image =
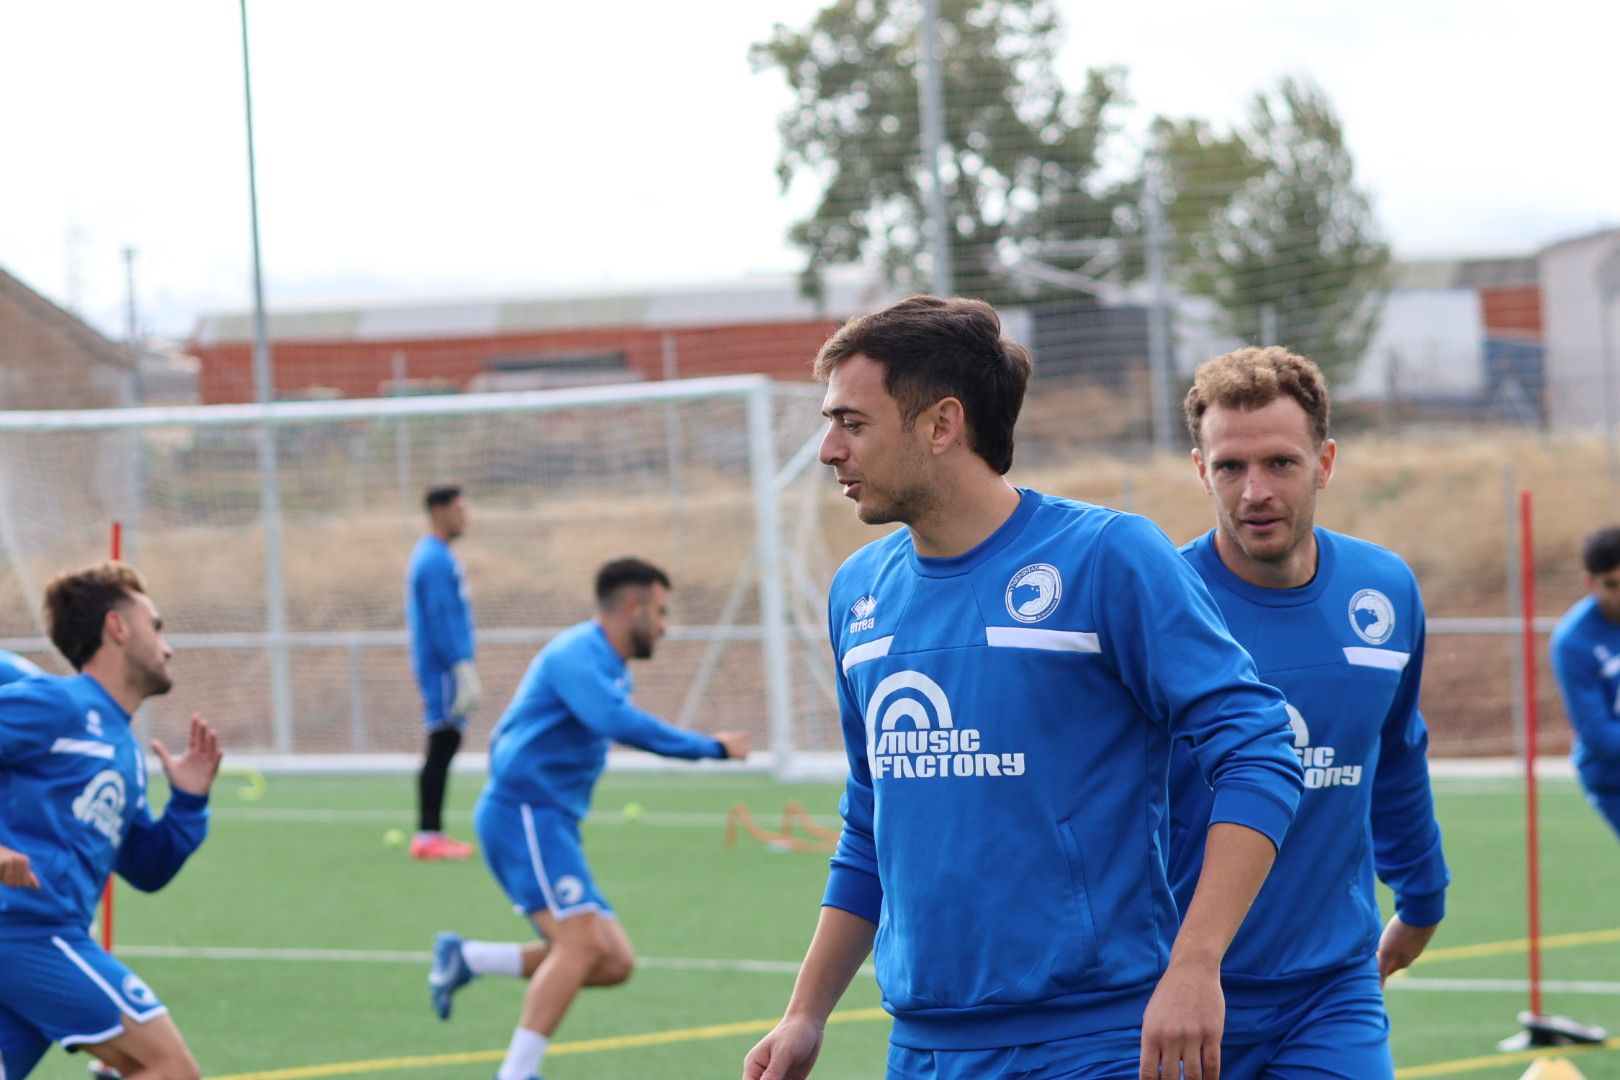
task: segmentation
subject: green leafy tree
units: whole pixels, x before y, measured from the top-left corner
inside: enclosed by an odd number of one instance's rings
[[[1021,253],[1112,231],[1110,194],[1092,192],[1110,110],[1120,100],[1122,75],[1112,70],[1090,71],[1080,92],[1067,91],[1053,67],[1061,23],[1054,0],[940,0],[938,45],[944,98],[943,185],[946,192],[955,292],[997,302],[1032,299],[1043,287],[1006,269]],[[793,225],[789,240],[807,255],[801,281],[808,294],[819,294],[822,271],[831,266],[875,259],[891,282],[920,290],[927,287],[926,185],[918,92],[921,7],[915,0],[835,0],[803,30],[777,25],[770,39],[752,47],[754,69],[781,72],[796,98],[778,122],[783,144],[777,171],[785,189],[802,173],[822,185],[815,211]]]
[[[1245,123],[1224,136],[1202,119],[1158,120],[1153,129],[1153,148],[1163,163],[1167,214],[1174,236],[1172,260],[1182,287],[1213,298],[1223,310],[1228,329],[1239,338],[1259,342],[1268,317],[1274,321],[1276,341],[1314,359],[1335,383],[1348,380],[1377,326],[1390,258],[1367,194],[1355,185],[1352,157],[1344,142],[1342,125],[1325,94],[1307,79],[1287,78],[1273,92],[1256,94]]]

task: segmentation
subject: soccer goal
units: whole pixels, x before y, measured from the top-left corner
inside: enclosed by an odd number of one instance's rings
[[[803,773],[810,753],[840,748],[825,635],[825,586],[835,564],[821,535],[822,504],[837,497],[814,458],[822,427],[816,387],[737,376],[565,390],[176,408],[0,414],[0,645],[64,671],[43,635],[38,608],[44,583],[55,571],[106,557],[109,523],[122,522],[125,558],[145,573],[176,652],[174,692],[150,702],[142,723],[172,739],[193,710],[213,720],[234,752],[281,755],[415,753],[420,743],[419,702],[411,679],[402,607],[408,553],[425,526],[420,497],[427,484],[459,483],[469,509],[469,527],[455,548],[466,566],[487,701],[469,736],[479,749],[533,653],[556,632],[591,614],[593,571],[605,559],[632,553],[665,566],[675,583],[673,629],[653,660],[632,666],[641,705],[692,727],[749,729],[780,775]]]

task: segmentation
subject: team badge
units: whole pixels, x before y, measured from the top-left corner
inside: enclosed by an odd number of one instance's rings
[[[1352,629],[1363,640],[1372,645],[1382,645],[1390,639],[1395,627],[1395,609],[1388,597],[1376,589],[1364,589],[1357,592],[1350,601],[1348,614]]]
[[[1026,566],[1013,575],[1008,584],[1005,595],[1006,610],[1016,620],[1026,623],[1038,622],[1046,618],[1056,609],[1062,594],[1062,577],[1053,565],[1043,563]]]
[[[558,880],[555,887],[558,901],[565,906],[570,906],[579,902],[584,897],[584,885],[579,877],[571,875],[567,875]]]
[[[142,979],[134,973],[130,973],[124,979],[121,988],[125,999],[138,1007],[147,1008],[157,1004],[156,996]]]

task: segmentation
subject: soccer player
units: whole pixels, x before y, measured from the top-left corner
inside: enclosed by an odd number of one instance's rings
[[[749,736],[737,730],[708,736],[674,727],[632,705],[628,660],[650,658],[667,628],[671,583],[662,569],[638,559],[624,558],[603,564],[596,577],[597,616],[557,635],[533,660],[492,736],[489,777],[474,814],[485,861],[510,901],[530,919],[544,941],[525,945],[464,940],[450,932],[436,938],[428,990],[438,1016],[449,1018],[452,994],[477,974],[500,974],[528,979],[521,1017],[496,1080],[536,1079],[547,1044],[581,986],[611,986],[627,980],[635,962],[630,942],[596,883],[583,853],[580,829],[612,740],[668,757],[742,759],[749,753]]]
[[[0,685],[2,685],[43,674],[42,669],[26,658],[6,650],[0,650]]]
[[[472,855],[472,846],[443,833],[442,815],[452,761],[461,743],[468,718],[479,706],[482,690],[474,664],[473,622],[463,567],[449,546],[466,531],[467,511],[459,486],[438,486],[428,489],[423,499],[430,530],[418,541],[409,564],[406,594],[406,620],[410,635],[413,671],[424,703],[425,753],[418,779],[418,829],[408,849],[412,858],[427,860],[462,860]]]
[[[130,729],[130,719],[145,698],[166,693],[172,686],[161,620],[140,576],[126,564],[108,563],[55,577],[45,591],[45,613],[50,639],[80,675],[65,677],[43,674],[0,687],[0,879],[0,1077],[19,1080],[32,1070],[53,1040],[69,1050],[86,1050],[130,1080],[191,1080],[201,1073],[164,1005],[138,976],[93,941],[87,932],[104,882],[113,869],[138,889],[154,892],[172,879],[206,834],[208,794],[222,758],[217,739],[207,722],[193,715],[186,750],[176,758],[156,739],[152,745],[172,789],[164,815],[155,821],[147,802],[145,759]]]
[[[822,347],[814,371],[827,385],[823,413],[832,421],[819,451],[864,523],[906,525],[849,557],[830,586],[829,616],[848,762],[843,830],[813,938],[782,1021],[744,1059],[746,1080],[798,1080],[813,1068],[829,1014],[873,945],[884,1007],[894,1015],[887,1075],[906,1078],[1172,1078],[1213,1078],[1222,1024],[1218,962],[1265,875],[1294,811],[1301,783],[1281,695],[1256,679],[1251,659],[1230,639],[1204,587],[1160,530],[1143,518],[1010,486],[1013,432],[1031,367],[1023,347],[1001,338],[998,315],[982,301],[916,297],[848,323]],[[1180,924],[1165,872],[1170,741],[1189,738],[1217,800],[1200,894]]]
[[[1590,593],[1570,608],[1557,624],[1550,641],[1551,661],[1576,738],[1571,757],[1589,802],[1620,835],[1620,528],[1606,527],[1589,534],[1583,545],[1584,584]]]
[[[1448,876],[1427,771],[1427,730],[1418,707],[1425,638],[1424,609],[1414,575],[1398,556],[1374,544],[1314,526],[1316,500],[1332,476],[1337,446],[1329,436],[1330,401],[1317,365],[1283,348],[1245,348],[1202,364],[1183,405],[1198,474],[1213,503],[1215,528],[1183,548],[1183,555],[1207,584],[1233,635],[1253,655],[1261,678],[1285,693],[1306,787],[1287,840],[1222,966],[1228,1018],[1222,1053],[1223,1079],[1377,1080],[1394,1076],[1381,982],[1418,958],[1442,919]],[[1204,858],[1199,837],[1219,802],[1198,771],[1196,748],[1178,742],[1172,760],[1171,881],[1183,908],[1191,903]],[[1374,872],[1395,891],[1395,913],[1381,932]]]

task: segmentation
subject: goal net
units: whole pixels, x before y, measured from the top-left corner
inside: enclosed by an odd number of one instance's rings
[[[840,744],[825,638],[825,585],[835,564],[821,536],[820,515],[830,489],[813,456],[822,427],[817,389],[741,376],[571,390],[231,406],[0,414],[0,643],[58,672],[67,669],[44,638],[39,599],[51,574],[107,557],[112,522],[121,522],[125,558],[145,574],[175,651],[173,692],[148,702],[141,723],[162,738],[180,739],[192,711],[210,718],[233,753],[307,754],[415,752],[421,743],[420,703],[411,675],[403,615],[404,578],[411,548],[426,526],[421,496],[428,484],[459,483],[470,511],[467,532],[456,544],[472,598],[486,702],[469,729],[470,746],[480,750],[532,655],[555,633],[593,613],[593,572],[608,558],[632,553],[666,567],[675,583],[673,628],[653,660],[633,666],[639,704],[669,719],[703,730],[742,728],[772,754],[779,774],[803,767],[805,751],[838,751]]]

